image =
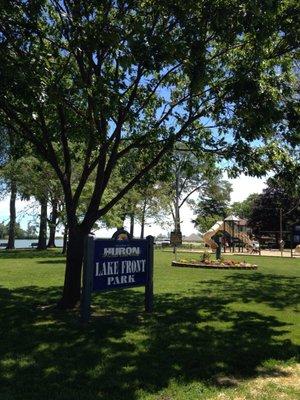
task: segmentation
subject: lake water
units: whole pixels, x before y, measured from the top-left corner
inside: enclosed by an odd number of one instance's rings
[[[16,239],[15,242],[15,248],[31,248],[31,243],[37,243],[38,240],[36,239],[31,239],[27,240],[23,239]],[[57,239],[55,242],[56,246],[58,247],[62,247],[63,245],[63,240],[61,239]],[[3,243],[7,243],[7,240],[1,239],[0,240],[0,244]],[[2,248],[1,246],[0,249]]]

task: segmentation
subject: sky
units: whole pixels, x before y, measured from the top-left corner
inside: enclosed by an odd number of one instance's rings
[[[246,199],[251,193],[261,193],[266,186],[265,182],[267,178],[255,178],[243,175],[231,180],[227,178],[232,185],[231,202],[242,201]],[[18,221],[23,229],[26,229],[28,222],[32,220],[34,214],[38,214],[38,209],[36,204],[32,202],[17,200],[16,206],[17,210],[17,215],[19,215]],[[191,221],[194,217],[193,213],[189,206],[185,205],[181,208],[182,230],[183,235],[187,236],[197,232]],[[169,230],[170,232],[172,227],[163,229],[162,227],[154,224],[150,220],[145,228],[145,235],[151,235],[156,236],[161,233],[167,235]],[[6,198],[0,202],[0,222],[8,222],[9,212],[9,198]],[[111,237],[115,230],[101,229],[95,233],[100,237]],[[137,224],[135,230],[135,235],[139,236],[140,228]],[[125,227],[129,228],[130,227],[125,224]]]

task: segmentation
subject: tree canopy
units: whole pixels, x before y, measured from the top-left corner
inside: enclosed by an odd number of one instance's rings
[[[25,230],[20,227],[20,223],[16,222],[15,225],[15,238],[18,239],[25,239],[30,238],[30,233],[29,235],[28,230]],[[0,239],[7,239],[9,235],[9,223],[7,224],[0,222]]]
[[[201,194],[199,200],[193,204],[194,212],[196,216],[195,220],[193,221],[196,227],[203,233],[209,229],[215,222],[219,220],[223,220],[227,215],[230,209],[229,202],[230,204],[230,195],[232,190],[231,185],[228,181],[224,180],[217,176],[211,181],[210,181],[205,192]]]
[[[253,229],[254,233],[258,234],[263,231],[280,231],[280,220],[282,215],[282,224],[283,230],[291,231],[291,228],[295,223],[300,222],[300,202],[299,177],[295,176],[295,186],[293,191],[290,190],[290,184],[288,181],[285,185],[278,177],[274,177],[268,180],[268,184],[267,188],[263,190],[263,193],[257,196],[252,205],[248,223]],[[298,192],[294,191],[298,184]]]
[[[179,141],[196,145],[199,151],[216,153],[230,161],[232,170],[236,173],[241,170],[260,175],[279,161],[287,161],[289,148],[294,146],[297,139],[296,79],[294,67],[299,38],[296,31],[299,4],[295,0],[245,1],[231,0],[171,1],[107,0],[103,1],[41,0],[17,0],[2,4],[0,20],[0,122],[28,142],[41,157],[52,166],[63,188],[69,232],[69,244],[65,284],[62,307],[74,306],[79,297],[83,236],[89,232],[96,220],[102,217]],[[136,173],[123,181],[122,185],[112,198],[105,195],[114,171],[129,154],[134,163]],[[80,199],[91,175],[94,174],[93,185],[87,208],[83,216],[80,212]],[[79,166],[80,172],[74,180],[73,165]]]
[[[248,196],[245,200],[239,202],[235,202],[230,206],[230,210],[233,214],[238,216],[241,218],[247,219],[250,217],[254,203],[258,197],[260,195],[256,193],[253,193]]]

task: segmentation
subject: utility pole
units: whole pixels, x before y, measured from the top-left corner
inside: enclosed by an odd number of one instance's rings
[[[281,258],[283,255],[283,236],[282,238],[283,228],[282,213],[282,208],[280,208],[280,244]]]
[[[178,234],[180,231],[180,216],[179,197],[179,169],[176,170],[175,179],[175,205],[174,203],[175,209],[175,234]],[[175,260],[177,260],[177,245],[178,244],[174,243],[173,252],[175,255]]]
[[[180,194],[179,181],[179,171],[176,171],[175,182],[175,222],[175,232],[180,232],[180,213],[179,198]]]

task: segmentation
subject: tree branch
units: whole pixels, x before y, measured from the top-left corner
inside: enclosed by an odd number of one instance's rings
[[[181,202],[179,206],[180,209],[186,201],[187,201],[190,196],[198,190],[204,186],[202,185],[200,185],[198,186],[191,191],[191,192],[187,194]]]
[[[199,118],[199,114],[189,118],[183,125],[177,133],[177,134],[170,138],[168,141],[158,153],[147,166],[142,169],[119,193],[105,206],[97,212],[97,219],[104,215],[124,196],[146,173],[150,171],[173,146],[177,139],[184,133],[186,128],[196,119]]]
[[[57,111],[60,123],[60,138],[62,145],[65,164],[65,170],[64,172],[68,181],[70,182],[71,174],[71,160],[68,142],[66,128],[66,123],[65,114],[63,108],[61,104],[60,103],[57,107]]]

